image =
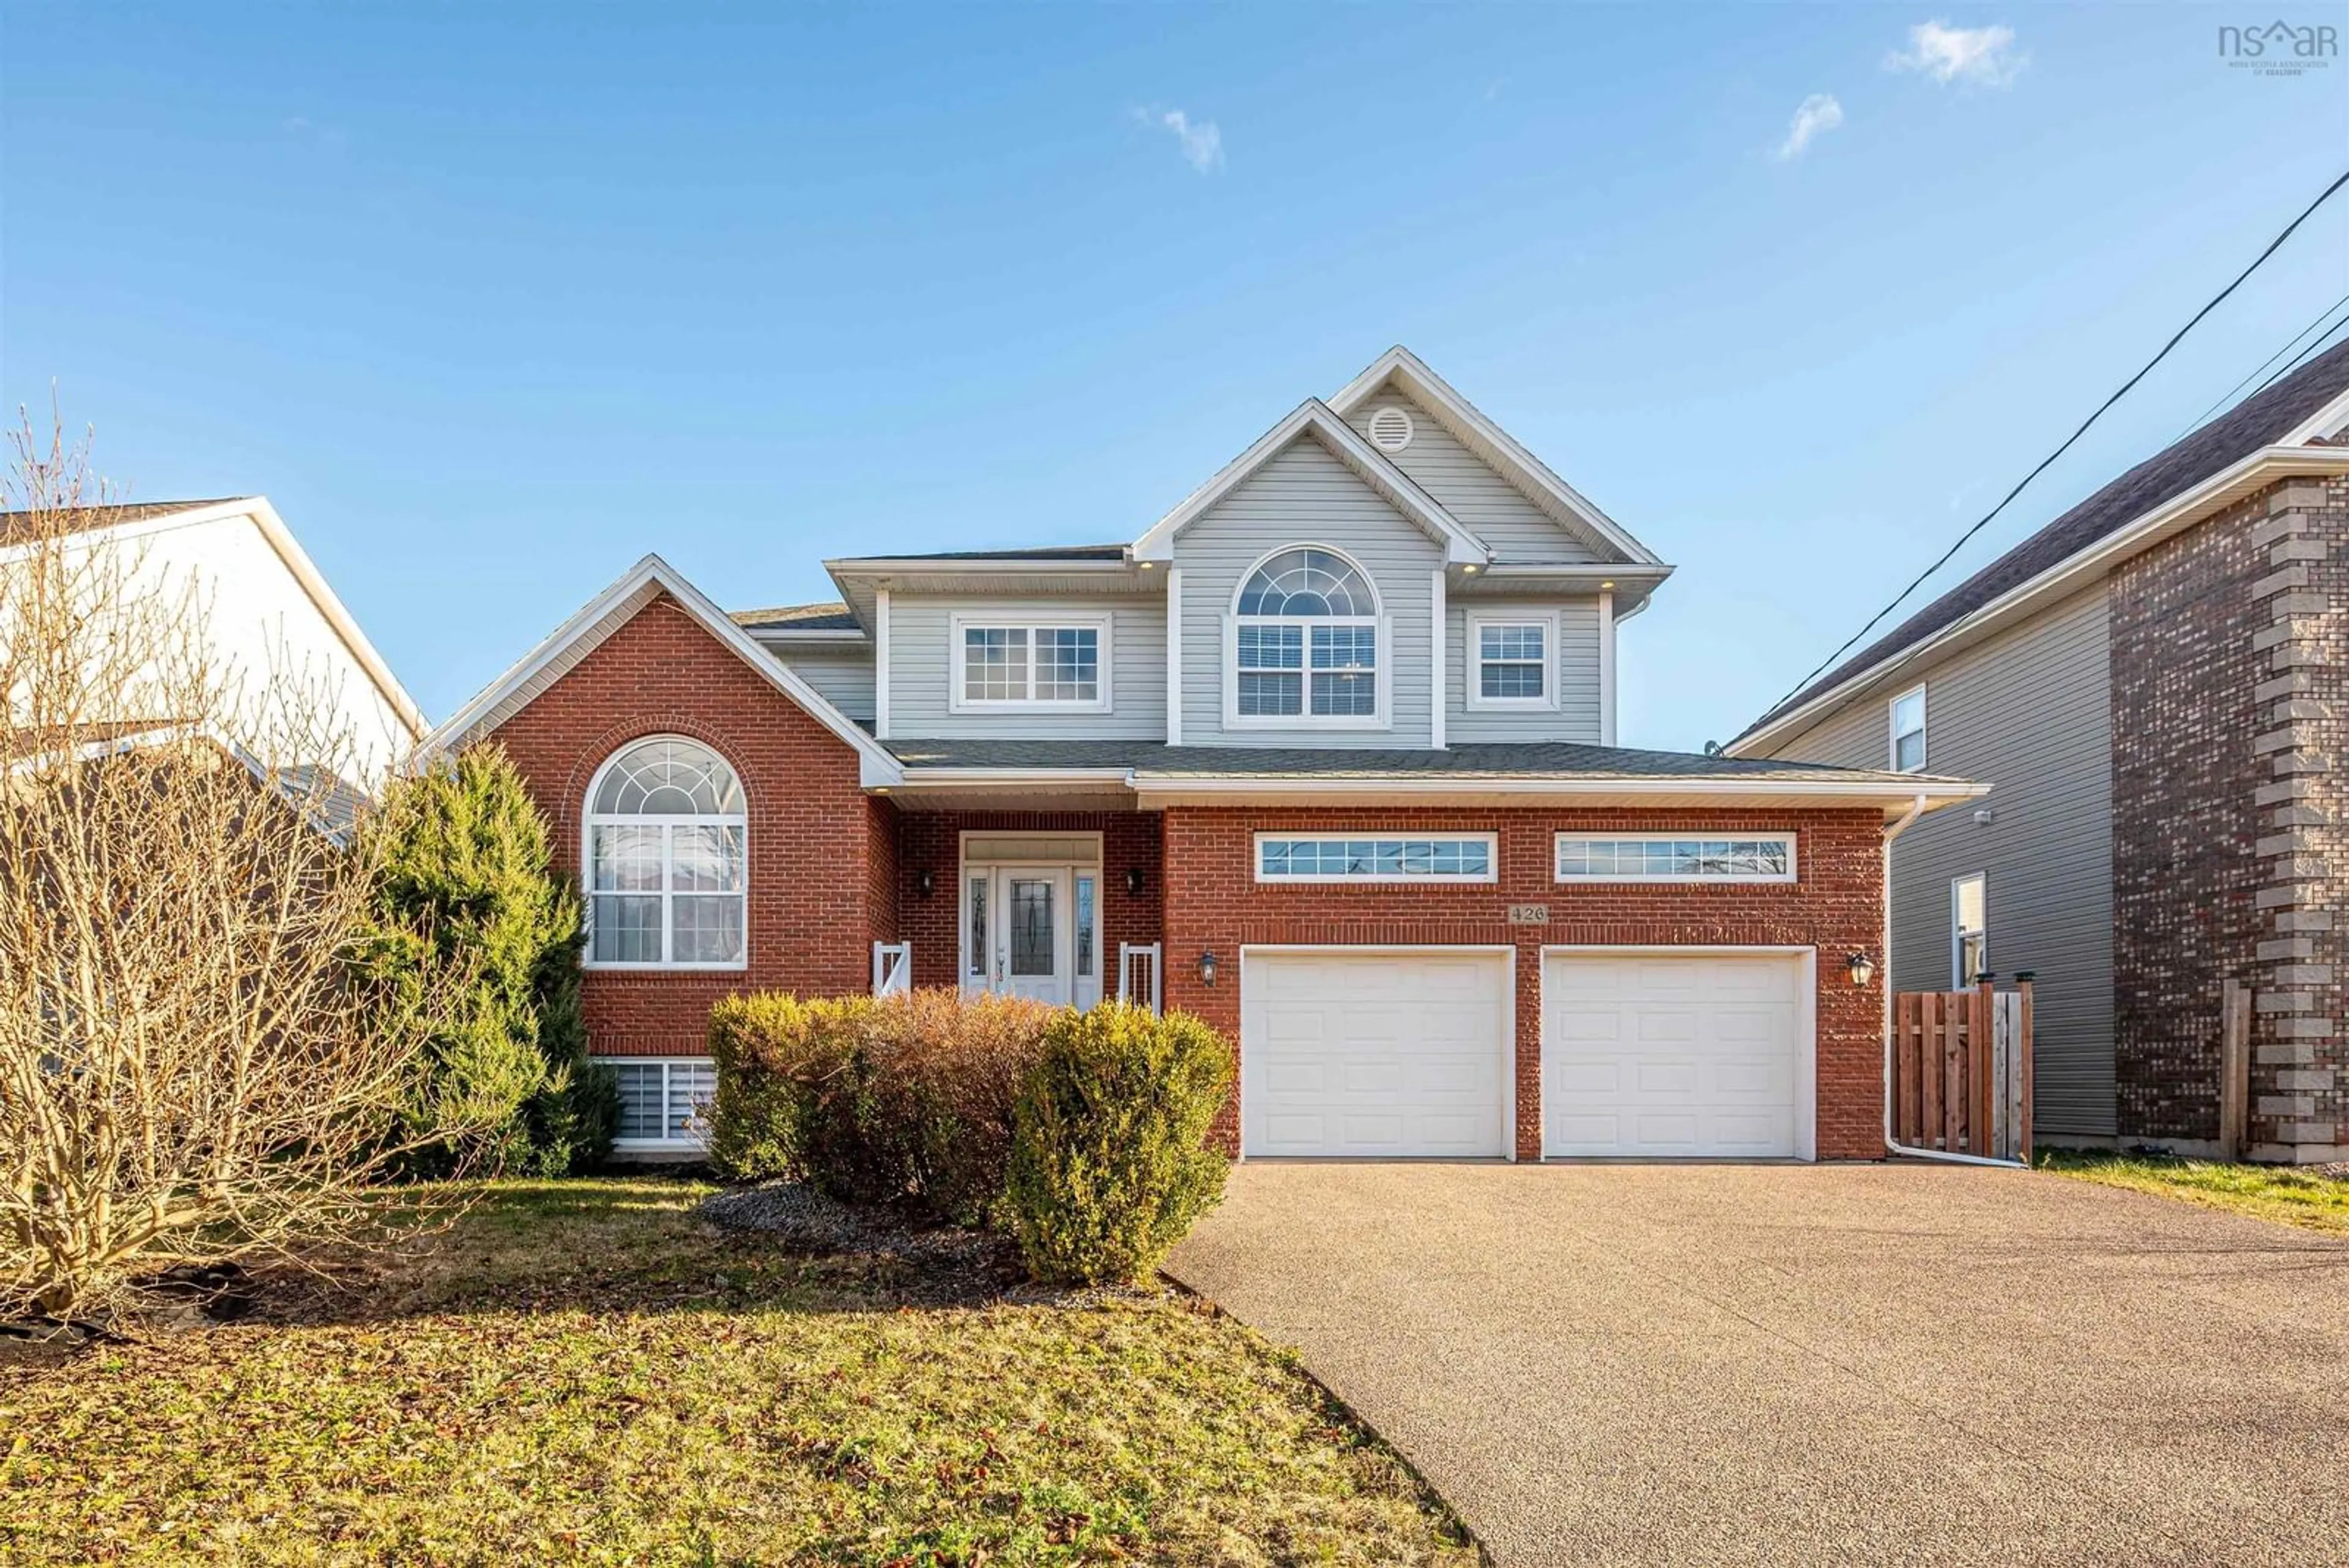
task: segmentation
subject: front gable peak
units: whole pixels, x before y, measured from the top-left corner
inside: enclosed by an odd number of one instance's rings
[[[1631,565],[1662,566],[1661,559],[1467,400],[1408,348],[1399,345],[1387,351],[1330,400],[1328,406],[1348,420],[1390,389],[1426,412],[1467,451],[1557,525],[1586,544],[1600,560]]]
[[[1299,440],[1315,440],[1395,509],[1444,548],[1446,564],[1482,566],[1491,562],[1492,551],[1444,506],[1361,436],[1330,405],[1309,398],[1153,526],[1133,544],[1133,560],[1171,561],[1174,536]]]

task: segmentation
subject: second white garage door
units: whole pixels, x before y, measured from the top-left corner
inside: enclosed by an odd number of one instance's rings
[[[1309,951],[1248,951],[1241,966],[1243,1151],[1257,1156],[1494,1157],[1506,1152],[1511,961],[1503,953],[1378,950],[1334,950]]]
[[[1557,1156],[1764,1158],[1810,1153],[1797,1117],[1806,1101],[1802,1088],[1805,966],[1801,954],[1647,951],[1623,954],[1584,951],[1551,954],[1545,959],[1542,1076],[1546,1155]]]

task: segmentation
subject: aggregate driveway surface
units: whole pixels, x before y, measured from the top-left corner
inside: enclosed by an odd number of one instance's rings
[[[2349,1242],[2049,1175],[1903,1162],[1888,1166],[1253,1164],[1235,1169],[1226,1200],[1173,1256],[1168,1272],[1301,1355],[1305,1364],[1411,1459],[1503,1564],[1764,1563],[2349,1563]]]

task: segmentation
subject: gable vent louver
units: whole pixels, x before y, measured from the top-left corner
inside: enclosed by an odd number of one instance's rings
[[[1382,451],[1391,453],[1402,452],[1410,445],[1415,432],[1415,426],[1410,414],[1402,408],[1390,405],[1377,410],[1369,421],[1368,432],[1373,444]]]

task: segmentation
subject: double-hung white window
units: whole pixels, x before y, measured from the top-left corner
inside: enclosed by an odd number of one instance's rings
[[[622,1149],[698,1148],[705,1143],[704,1112],[715,1088],[715,1066],[709,1059],[636,1059],[606,1063],[617,1081],[621,1111],[616,1131],[616,1145]]]
[[[1889,763],[1893,772],[1920,772],[1926,766],[1926,687],[1920,686],[1891,700],[1889,706]]]
[[[949,711],[1107,711],[1111,709],[1109,618],[1104,617],[1010,622],[955,615],[951,619],[952,661]]]
[[[1232,626],[1231,685],[1226,721],[1241,727],[1379,727],[1385,722],[1385,672],[1381,665],[1382,626],[1378,602],[1368,579],[1353,563],[1330,549],[1304,546],[1287,549],[1267,559],[1244,581],[1237,597]]]
[[[683,739],[657,739],[633,743],[603,765],[590,788],[585,837],[589,933],[585,962],[592,968],[734,969],[746,961],[747,830],[743,793],[734,771],[709,747]]]
[[[1555,709],[1557,705],[1554,664],[1557,647],[1557,620],[1551,614],[1480,615],[1470,616],[1468,626],[1474,664],[1469,676],[1468,706],[1473,709]]]

